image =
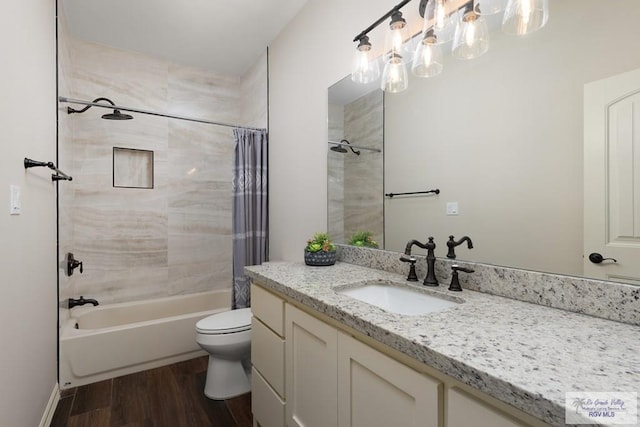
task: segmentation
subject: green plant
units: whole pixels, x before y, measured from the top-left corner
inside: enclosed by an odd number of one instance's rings
[[[350,238],[349,244],[354,246],[363,247],[378,248],[378,243],[372,239],[372,232],[368,231],[358,231],[353,234]]]
[[[335,245],[331,241],[330,236],[326,233],[315,233],[312,239],[308,239],[305,249],[306,252],[311,252],[313,253],[322,251],[325,252],[332,252],[336,250]]]

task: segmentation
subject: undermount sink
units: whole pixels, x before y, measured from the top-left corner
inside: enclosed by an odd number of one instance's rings
[[[447,309],[458,305],[464,301],[459,298],[435,295],[436,294],[425,290],[417,289],[388,281],[369,281],[353,285],[349,285],[333,289],[339,294],[348,296],[378,307],[390,312],[406,315],[415,315],[426,314]]]

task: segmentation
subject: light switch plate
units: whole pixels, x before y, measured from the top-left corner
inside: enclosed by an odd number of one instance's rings
[[[10,185],[10,215],[19,215],[21,212],[21,196],[20,187],[15,185]]]
[[[459,214],[458,203],[459,202],[447,202],[446,209],[447,215],[457,215]]]

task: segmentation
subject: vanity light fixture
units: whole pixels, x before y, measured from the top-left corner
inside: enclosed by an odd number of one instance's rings
[[[377,58],[371,58],[371,44],[368,36],[365,35],[360,38],[354,58],[352,69],[351,78],[354,82],[364,84],[370,83],[376,80],[380,77],[380,72]]]
[[[412,70],[413,74],[419,77],[432,77],[441,73],[443,69],[442,51],[441,47],[438,43],[433,29],[428,29],[424,34],[423,38],[417,45],[412,64]]]
[[[423,29],[419,37],[415,50],[411,48],[413,40],[405,33],[407,26],[400,9],[412,0],[403,0],[354,38],[358,45],[352,69],[351,79],[358,83],[370,83],[378,77],[379,73],[378,63],[371,56],[372,49],[367,34],[389,18],[391,19],[385,50],[382,56],[384,63],[381,88],[388,92],[399,92],[406,89],[408,85],[407,63],[412,63],[412,73],[419,77],[432,77],[442,72],[443,66],[441,45],[453,39],[452,56],[462,59],[478,58],[489,50],[489,30],[484,16],[498,13],[504,10],[502,25],[503,32],[514,35],[526,35],[538,30],[544,26],[548,20],[548,0],[420,0],[419,11],[424,20]]]
[[[489,45],[489,33],[486,21],[478,12],[479,6],[474,7],[473,1],[465,5],[461,18],[457,24],[452,49],[453,56],[460,59],[471,59],[479,57],[488,51]]]
[[[407,38],[406,31],[406,21],[399,10],[394,10],[391,15],[391,19],[385,47],[386,54],[384,55],[385,63],[381,83],[381,89],[387,92],[394,93],[400,92],[406,90],[408,86],[408,79],[407,64],[411,51],[405,42]]]
[[[386,62],[383,72],[381,83],[381,89],[385,91],[385,92],[394,93],[402,92],[408,88],[408,79],[407,64],[401,55],[394,53]]]

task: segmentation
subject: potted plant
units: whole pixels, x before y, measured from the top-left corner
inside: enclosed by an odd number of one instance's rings
[[[356,231],[350,238],[349,244],[354,246],[361,247],[377,248],[379,247],[377,242],[373,240],[371,231]]]
[[[305,248],[304,253],[305,264],[312,266],[329,266],[335,264],[336,260],[336,246],[332,243],[328,233],[315,233],[312,239],[309,239]]]

